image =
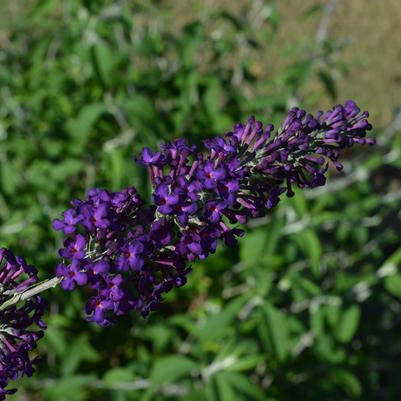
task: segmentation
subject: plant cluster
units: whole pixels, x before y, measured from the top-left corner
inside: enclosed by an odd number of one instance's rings
[[[262,123],[250,117],[246,124],[235,124],[233,131],[205,142],[206,151],[199,151],[181,139],[163,145],[160,151],[154,153],[148,148],[144,148],[138,161],[148,167],[154,190],[152,196],[153,204],[148,206],[133,187],[112,193],[102,189],[92,189],[85,200],[72,200],[72,207],[63,213],[63,220],[55,219],[52,226],[68,235],[59,253],[64,261],[57,266],[56,273],[64,290],[72,290],[77,286],[89,285],[96,294],[87,301],[85,308],[89,320],[106,327],[115,315],[122,315],[131,309],[138,310],[143,317],[161,306],[162,294],[186,283],[191,261],[203,260],[215,252],[219,240],[232,247],[244,233],[237,225],[245,225],[249,218],[264,216],[268,210],[277,205],[281,194],[294,195],[292,187],[313,188],[325,184],[325,174],[331,161],[339,171],[343,166],[338,160],[341,150],[354,144],[374,144],[374,140],[366,137],[366,132],[371,129],[367,112],[361,113],[354,101],[347,101],[344,106],[338,105],[326,113],[319,112],[315,117],[298,108],[292,109],[278,131],[272,135],[274,127],[268,124],[264,130]],[[25,301],[23,307],[16,309],[16,305],[30,287],[36,284],[36,270],[7,250],[3,250],[1,256],[6,259],[1,274],[3,294],[16,301],[7,309],[7,297],[3,301],[2,330],[20,341],[11,344],[4,335],[0,335],[4,355],[2,363],[4,374],[2,393],[6,394],[7,379],[17,377],[19,372],[31,376],[33,368],[27,352],[34,348],[42,332],[32,332],[25,329],[32,323],[45,327],[40,319],[43,312],[43,301],[37,294]],[[27,273],[30,278],[19,284],[15,281],[23,273]]]

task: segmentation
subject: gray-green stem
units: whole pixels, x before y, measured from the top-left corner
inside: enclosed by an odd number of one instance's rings
[[[54,277],[54,278],[44,281],[33,286],[23,291],[16,293],[10,298],[1,305],[0,306],[0,311],[2,311],[13,305],[17,304],[19,302],[24,301],[38,294],[51,288],[54,288],[61,282],[62,278],[58,277]]]

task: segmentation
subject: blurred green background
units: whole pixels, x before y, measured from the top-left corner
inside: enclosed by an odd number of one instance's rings
[[[132,156],[144,146],[156,147],[160,142],[182,136],[195,143],[230,129],[233,123],[254,114],[265,122],[279,123],[288,108],[297,104],[313,112],[351,98],[370,112],[378,145],[373,148],[360,147],[346,154],[345,170],[340,174],[332,172],[327,187],[297,193],[293,200],[285,199],[269,217],[252,221],[237,250],[222,249],[206,261],[196,265],[187,286],[171,292],[162,310],[145,320],[131,314],[113,327],[100,329],[82,319],[85,290],[68,293],[57,290],[47,294],[50,304],[47,332],[38,349],[43,359],[34,378],[18,381],[19,392],[11,400],[86,401],[175,400],[198,401],[292,401],[401,400],[401,214],[401,95],[401,5],[399,0],[367,1],[268,0],[233,1],[217,0],[142,0],[0,0],[0,245],[10,247],[39,267],[42,278],[52,277],[61,238],[51,230],[51,220],[67,207],[71,199],[84,196],[89,187],[102,186],[115,191],[132,184],[149,195],[146,171],[132,163]]]

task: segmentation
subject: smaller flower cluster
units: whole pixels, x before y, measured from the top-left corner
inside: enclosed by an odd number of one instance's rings
[[[160,303],[162,292],[166,292],[174,286],[179,286],[185,283],[185,276],[189,271],[183,261],[168,248],[174,238],[175,227],[165,219],[155,221],[153,208],[143,208],[143,202],[134,188],[129,188],[113,193],[98,189],[90,191],[86,200],[82,201],[76,200],[72,202],[72,208],[64,212],[64,219],[53,221],[53,227],[57,230],[63,230],[68,236],[64,242],[64,246],[59,252],[64,260],[56,269],[57,276],[62,277],[61,287],[66,290],[71,290],[76,286],[89,285],[97,294],[89,299],[85,308],[90,320],[102,325],[108,325],[114,315],[121,315],[132,309],[140,311],[143,316],[147,315],[151,309],[155,309]]]
[[[250,117],[246,124],[236,124],[233,131],[223,136],[204,141],[206,152],[197,152],[195,147],[187,145],[182,139],[163,145],[160,151],[154,153],[145,147],[138,162],[148,167],[154,188],[153,199],[158,214],[174,221],[180,228],[180,240],[175,250],[190,260],[203,259],[215,250],[218,238],[230,247],[235,244],[236,237],[244,233],[232,224],[245,224],[249,218],[261,216],[278,203],[280,195],[285,192],[289,197],[294,195],[292,187],[309,188],[324,185],[326,173],[330,160],[338,170],[343,167],[338,161],[341,150],[354,144],[373,144],[374,140],[366,138],[366,133],[371,127],[367,120],[368,112],[362,113],[354,101],[348,101],[343,105],[338,105],[326,113],[319,112],[315,117],[298,108],[291,109],[279,130],[272,136],[275,127],[268,125],[263,129],[262,123]]]
[[[9,380],[14,380],[20,375],[32,376],[34,369],[37,358],[30,358],[29,352],[36,348],[36,343],[43,335],[43,331],[46,327],[42,320],[42,316],[46,307],[46,303],[38,294],[19,304],[0,309],[0,400],[4,400],[7,394],[13,394],[16,390],[6,389]],[[0,307],[14,295],[22,292],[37,282],[37,272],[36,268],[27,264],[24,258],[13,255],[8,249],[0,248]]]

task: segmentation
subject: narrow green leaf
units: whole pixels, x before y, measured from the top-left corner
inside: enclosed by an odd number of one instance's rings
[[[265,229],[267,233],[267,237],[268,237],[264,251],[265,256],[270,256],[274,254],[276,250],[277,245],[282,235],[285,222],[283,217],[274,216],[272,220]]]
[[[237,298],[226,305],[222,311],[218,313],[213,315],[207,319],[203,327],[199,328],[195,328],[195,332],[193,334],[195,335],[203,341],[215,341],[219,339],[224,336],[227,331],[231,326],[231,324],[235,318],[245,301],[243,298]]]
[[[294,237],[299,244],[302,250],[307,256],[309,260],[312,272],[316,277],[320,275],[320,260],[322,253],[322,247],[320,241],[318,237],[314,231],[310,229],[306,229],[300,234],[298,234]]]
[[[259,261],[264,251],[267,239],[267,230],[258,229],[250,232],[241,240],[240,247],[240,253],[241,261],[247,265],[247,266],[251,266]]]
[[[92,347],[86,334],[81,334],[83,335],[78,336],[74,341],[69,347],[68,351],[62,360],[61,369],[63,375],[66,376],[70,375],[77,370],[82,361],[89,361],[94,362],[98,360],[100,356],[96,350]]]
[[[92,128],[102,114],[106,112],[107,110],[106,106],[102,103],[92,103],[82,108],[80,112],[77,117],[69,121],[67,125],[68,132],[74,141],[74,149],[78,152],[82,152],[82,148],[88,140]]]
[[[351,372],[344,369],[336,369],[332,374],[333,381],[343,388],[348,395],[352,397],[359,398],[362,393],[362,387],[360,382],[356,376]]]
[[[354,335],[358,327],[360,319],[360,309],[358,305],[353,305],[346,310],[342,313],[337,327],[336,334],[336,338],[341,342],[346,343],[350,341]]]
[[[265,344],[268,351],[272,353],[278,362],[282,362],[287,358],[290,348],[288,327],[287,325],[286,316],[279,310],[269,304],[265,304],[262,308],[262,326],[261,326]]]
[[[43,393],[48,397],[47,399],[55,400],[60,401],[82,401],[87,399],[87,390],[91,384],[94,380],[94,377],[91,375],[78,375],[74,376],[70,376],[56,381],[53,386],[43,389]]]
[[[239,373],[233,372],[224,372],[225,378],[231,384],[234,389],[244,395],[244,399],[249,400],[267,401],[266,397],[264,393],[259,386],[253,383],[244,375]]]
[[[96,71],[103,84],[107,86],[111,84],[112,74],[112,70],[115,63],[116,56],[115,52],[112,51],[106,43],[99,42],[94,45],[92,49],[93,53],[94,65]]]
[[[10,162],[8,160],[5,160],[1,161],[1,188],[4,192],[4,193],[8,195],[12,195],[15,194],[17,186],[17,178],[18,170],[14,169]]]
[[[401,275],[393,275],[395,276],[390,276],[385,278],[384,283],[385,288],[393,295],[401,299]]]
[[[302,218],[306,215],[307,211],[307,203],[305,198],[304,191],[295,188],[294,193],[295,191],[295,196],[289,199],[289,201],[294,207],[296,211],[298,218]]]
[[[65,334],[62,330],[57,327],[53,325],[49,325],[49,326],[46,330],[45,340],[48,345],[49,349],[55,352],[58,356],[62,356],[66,354],[67,348],[67,343],[66,339]]]
[[[318,307],[310,311],[310,324],[313,331],[316,336],[322,336],[324,333],[324,311],[322,307]]]
[[[332,100],[335,100],[337,97],[337,90],[335,82],[331,74],[325,71],[319,71],[318,76],[324,87],[327,93],[328,93]]]
[[[227,371],[236,371],[236,372],[254,369],[260,362],[265,361],[266,357],[263,355],[253,355],[251,356],[238,358],[238,360],[227,368]]]
[[[401,265],[401,248],[399,248],[387,258],[379,269],[378,271],[378,275],[382,277],[388,275],[395,273],[398,266]]]
[[[39,19],[45,16],[54,10],[56,3],[57,5],[57,0],[43,0],[41,1],[36,3],[29,14],[29,19],[30,21]]]
[[[114,368],[109,370],[104,374],[103,378],[103,382],[108,386],[111,388],[116,388],[121,383],[128,382],[128,383],[132,381],[133,377],[133,373],[130,368],[122,367],[120,368]]]
[[[184,376],[188,375],[197,366],[190,358],[183,356],[178,355],[174,356],[170,356],[160,359],[156,360],[151,375],[151,382],[153,386],[158,386],[164,384],[173,382],[179,379]]]
[[[228,381],[226,377],[225,372],[220,372],[214,376],[216,381],[220,401],[231,401],[236,400],[240,401],[244,399],[240,397],[239,397],[238,393],[235,392],[230,382],[231,381]]]

